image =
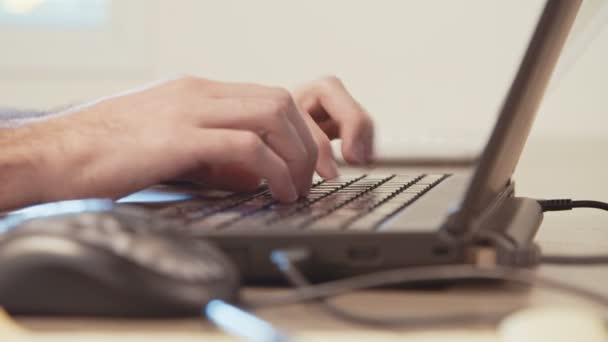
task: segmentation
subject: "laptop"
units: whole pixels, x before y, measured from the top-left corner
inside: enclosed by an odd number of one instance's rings
[[[246,282],[268,281],[282,277],[269,258],[274,250],[295,247],[307,249],[311,257],[300,266],[309,278],[319,281],[405,266],[443,264],[460,264],[526,266],[538,250],[533,240],[542,220],[542,210],[535,200],[515,196],[512,176],[530,130],[536,112],[581,3],[581,0],[548,0],[544,8],[504,103],[492,134],[474,170],[464,174],[361,174],[329,180],[316,179],[308,197],[288,205],[277,203],[264,185],[250,194],[203,190],[175,185],[155,187],[147,192],[177,195],[180,200],[153,204],[159,215],[184,220],[177,233],[214,242],[236,262]],[[125,198],[123,202],[140,203],[136,196]]]

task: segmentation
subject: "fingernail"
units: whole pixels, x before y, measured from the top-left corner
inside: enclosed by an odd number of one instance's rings
[[[293,184],[289,186],[289,190],[288,201],[291,202],[295,202],[298,198],[298,194],[294,185]]]
[[[278,195],[277,191],[276,191],[271,188],[270,190],[272,197],[281,201],[282,202],[287,202],[291,203],[296,201],[298,199],[298,195],[296,190],[294,186],[290,185],[287,190],[287,195],[285,199],[282,199],[282,197]]]

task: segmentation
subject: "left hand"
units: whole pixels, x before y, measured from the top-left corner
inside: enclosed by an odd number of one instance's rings
[[[337,165],[334,158],[329,141],[338,138],[342,140],[342,153],[345,161],[351,164],[363,165],[371,163],[374,157],[374,124],[369,114],[351,95],[340,80],[334,76],[330,76],[305,84],[292,92],[295,101],[305,115],[305,119],[318,147],[318,157],[315,170],[324,178],[335,178],[338,174]]]

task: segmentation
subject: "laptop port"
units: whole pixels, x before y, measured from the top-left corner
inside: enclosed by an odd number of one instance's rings
[[[375,246],[350,246],[347,250],[347,255],[350,261],[357,263],[361,263],[365,264],[374,263],[381,261],[381,253],[379,248]]]
[[[432,251],[433,255],[438,256],[444,256],[450,254],[450,249],[448,246],[438,245],[440,246],[435,246]]]

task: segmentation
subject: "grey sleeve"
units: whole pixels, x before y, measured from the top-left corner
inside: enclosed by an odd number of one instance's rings
[[[0,107],[0,127],[15,127],[24,124],[28,122],[39,120],[57,113],[57,111],[50,111],[28,110],[20,110],[16,109],[4,108]]]

